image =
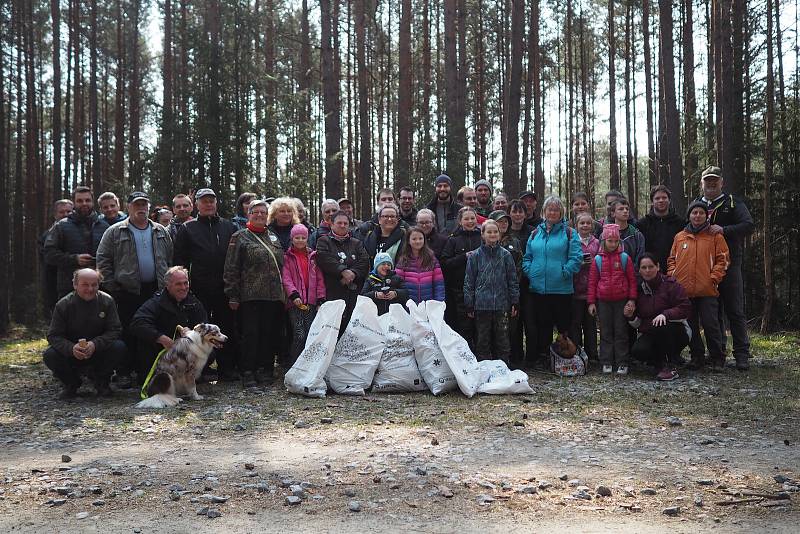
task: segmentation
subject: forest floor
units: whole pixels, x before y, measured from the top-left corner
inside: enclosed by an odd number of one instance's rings
[[[205,384],[199,389],[206,399],[159,412],[134,410],[137,393],[130,389],[106,400],[85,396],[71,402],[55,400],[59,388],[40,360],[45,341],[19,335],[0,344],[0,532],[266,532],[410,531],[415,532],[544,532],[566,527],[578,532],[796,532],[800,519],[800,340],[792,336],[755,337],[753,369],[748,373],[690,374],[672,383],[656,383],[643,367],[622,379],[593,374],[576,380],[532,373],[533,395],[466,398],[454,392],[438,399],[427,393],[310,399],[287,394],[282,386],[244,391],[238,384]],[[287,504],[293,493],[300,504]]]

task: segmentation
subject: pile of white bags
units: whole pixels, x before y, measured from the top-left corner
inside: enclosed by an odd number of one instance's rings
[[[435,396],[456,389],[458,385],[455,378],[439,345],[427,313],[426,308],[431,301],[421,302],[418,306],[410,299],[407,304],[412,322],[411,334],[415,352],[415,357],[421,374],[428,387]]]
[[[344,333],[337,343],[334,351],[332,360],[325,376],[327,382],[336,393],[352,395],[363,395],[370,386],[384,350],[385,340],[379,320],[375,303],[370,298],[359,295],[349,323]]]
[[[458,389],[469,398],[477,394],[533,394],[523,371],[510,371],[505,362],[497,360],[478,362],[465,340],[444,322],[445,303],[429,300],[418,305],[409,299],[407,312],[398,304],[392,304],[388,313],[378,318],[376,304],[367,297],[359,296],[350,321],[341,338],[337,339],[345,303],[341,300],[326,302],[319,309],[312,325],[303,351],[284,379],[288,392],[314,397],[325,397],[328,385],[339,394],[362,395],[371,387],[373,392],[406,392],[430,390],[435,396]]]
[[[379,317],[379,321],[385,338],[385,346],[373,378],[372,392],[404,392],[423,391],[428,389],[420,373],[415,358],[415,352],[411,334],[413,324],[410,316],[400,304],[390,304],[389,312]]]
[[[323,303],[319,308],[310,328],[304,349],[290,370],[286,373],[284,382],[288,392],[314,397],[325,397],[327,388],[323,378],[330,364],[337,342],[338,334],[343,313],[345,309],[345,303],[342,299]]]

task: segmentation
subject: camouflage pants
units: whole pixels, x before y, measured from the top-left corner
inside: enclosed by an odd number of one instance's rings
[[[510,340],[510,313],[506,311],[476,311],[474,324],[475,336],[475,353],[478,360],[499,359],[508,363],[511,351]]]

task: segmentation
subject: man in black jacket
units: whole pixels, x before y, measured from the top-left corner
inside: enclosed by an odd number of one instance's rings
[[[664,185],[656,185],[651,189],[650,196],[652,206],[650,212],[643,218],[638,221],[638,228],[645,238],[645,251],[654,255],[658,260],[662,273],[666,273],[667,261],[675,235],[682,230],[686,224],[685,219],[677,215],[671,205],[671,191]]]
[[[215,352],[220,380],[232,380],[236,378],[235,371],[238,349],[236,341],[236,329],[235,312],[228,307],[228,299],[224,293],[223,271],[229,242],[236,229],[233,223],[218,216],[216,194],[211,188],[201,188],[195,195],[199,217],[182,225],[177,232],[174,247],[173,263],[189,268],[191,285],[195,294],[214,323],[229,337],[224,349]]]
[[[93,195],[91,189],[85,186],[77,186],[73,193],[74,210],[70,215],[56,223],[45,240],[44,247],[44,257],[47,264],[56,266],[58,270],[57,289],[59,299],[73,290],[72,280],[74,271],[80,268],[91,267],[95,265],[96,252],[103,234],[109,226],[105,220],[100,220],[94,209]]]
[[[436,217],[436,231],[441,234],[448,236],[456,229],[457,223],[458,212],[462,205],[456,201],[452,194],[452,180],[447,174],[440,174],[435,181],[435,196],[426,207],[432,211]]]
[[[169,349],[173,344],[173,339],[178,325],[191,328],[198,324],[207,322],[207,314],[202,304],[189,290],[189,272],[182,266],[172,266],[164,276],[165,287],[145,302],[135,313],[128,329],[140,341],[137,345],[137,372],[140,377],[146,377],[158,352],[163,349]]]
[[[730,262],[725,276],[718,288],[720,295],[719,299],[724,313],[727,317],[733,341],[733,352],[737,369],[744,371],[749,370],[750,344],[744,311],[744,300],[742,268],[744,241],[755,229],[752,217],[743,201],[723,191],[724,182],[721,169],[715,166],[711,166],[702,172],[701,185],[703,194],[699,199],[709,206],[710,233],[723,233],[730,252]],[[725,338],[725,331],[722,314],[720,313],[721,330]]]
[[[58,299],[57,283],[58,277],[58,269],[56,266],[47,264],[45,258],[44,245],[48,236],[53,230],[56,224],[62,219],[68,216],[73,210],[73,202],[68,199],[60,199],[55,202],[53,207],[54,211],[54,223],[41,235],[38,243],[39,247],[39,258],[41,267],[43,290],[43,296],[45,317],[49,319],[51,317],[52,311]]]
[[[121,327],[115,304],[111,296],[99,290],[101,275],[93,269],[86,268],[75,271],[73,278],[74,291],[61,299],[56,304],[47,337],[49,346],[43,354],[44,363],[63,384],[63,389],[60,395],[61,399],[74,398],[81,383],[81,373],[85,371],[91,378],[98,396],[111,396],[109,381],[112,371],[120,364],[126,353],[125,345],[120,341]]]

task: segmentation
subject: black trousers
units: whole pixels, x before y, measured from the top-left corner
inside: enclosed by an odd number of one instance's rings
[[[683,323],[667,322],[664,326],[656,327],[650,331],[642,333],[634,343],[631,354],[634,359],[648,363],[660,369],[677,363],[683,349],[689,345],[689,338]]]
[[[193,288],[194,294],[203,305],[208,315],[209,323],[217,325],[228,338],[223,349],[213,351],[219,373],[230,375],[235,371],[238,352],[238,338],[236,314],[229,306],[227,296],[222,293],[204,293]]]
[[[528,342],[526,349],[527,358],[529,364],[538,359],[540,355],[546,355],[553,340],[553,328],[555,327],[558,332],[568,334],[570,329],[572,317],[572,294],[546,294],[530,293],[528,300],[526,321],[529,325],[527,331],[531,335],[529,339],[534,342]]]
[[[81,382],[81,374],[87,374],[95,385],[107,385],[113,371],[119,367],[121,361],[127,357],[126,347],[122,341],[118,340],[112,343],[110,347],[102,351],[96,351],[88,360],[79,360],[71,354],[62,354],[52,347],[46,349],[43,356],[44,363],[62,383],[68,386],[78,387]]]
[[[511,341],[511,345],[510,366],[515,369],[519,369],[525,367],[525,353],[523,340],[526,336],[529,340],[530,338],[527,333],[527,324],[525,318],[528,310],[527,301],[529,298],[530,293],[520,288],[520,302],[518,306],[518,313],[516,317],[510,319],[509,325]]]
[[[240,304],[241,335],[241,349],[239,357],[239,369],[243,372],[254,372],[262,367],[268,375],[273,374],[275,359],[280,352],[282,344],[282,334],[285,318],[284,304],[279,301],[247,301]]]
[[[117,291],[112,293],[112,297],[114,298],[122,327],[122,334],[121,339],[127,348],[127,353],[116,369],[120,375],[129,375],[134,369],[138,367],[136,363],[137,347],[138,340],[128,329],[133,316],[142,304],[149,299],[158,288],[156,281],[148,283],[142,283],[139,295],[123,291]],[[144,376],[139,376],[140,381],[144,379]]]
[[[598,351],[597,324],[595,318],[588,311],[587,299],[572,299],[572,318],[570,332],[570,337],[575,343],[583,348],[591,362],[598,362]]]
[[[478,360],[500,359],[508,363],[511,350],[509,334],[509,326],[510,312],[502,311],[475,311],[475,354]]]
[[[720,294],[719,299],[719,319],[722,344],[724,348],[727,343],[727,338],[724,318],[727,318],[728,325],[733,339],[733,355],[737,360],[742,359],[747,360],[750,356],[750,342],[747,327],[746,317],[744,311],[744,302],[742,268],[741,259],[736,259],[730,264],[723,279],[718,288]]]
[[[690,342],[690,351],[692,360],[701,362],[705,360],[706,348],[712,361],[725,362],[725,346],[723,336],[719,328],[718,309],[718,303],[716,297],[696,297],[690,299],[692,304],[692,314],[689,319],[692,335]],[[704,333],[701,338],[701,325]]]
[[[450,308],[450,319],[446,321],[448,325],[466,340],[473,351],[475,350],[475,320],[467,316],[467,309],[464,302],[464,296],[463,289],[451,288],[446,291],[446,311]]]

